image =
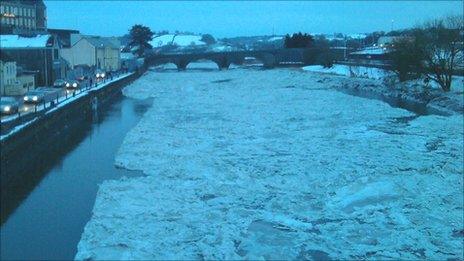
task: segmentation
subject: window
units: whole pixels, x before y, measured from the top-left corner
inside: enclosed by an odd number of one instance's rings
[[[0,6],[0,11],[3,15],[4,11],[4,6]]]

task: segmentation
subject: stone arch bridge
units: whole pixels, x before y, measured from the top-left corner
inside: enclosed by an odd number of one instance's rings
[[[245,57],[254,57],[262,62],[264,68],[273,68],[280,65],[296,64],[300,64],[304,62],[304,49],[275,49],[273,50],[236,51],[224,52],[183,53],[161,54],[150,53],[146,57],[146,62],[149,66],[153,66],[171,63],[175,64],[178,70],[185,70],[189,63],[201,60],[210,60],[217,64],[217,65],[220,70],[229,68],[230,64],[235,64],[239,65],[243,64]]]

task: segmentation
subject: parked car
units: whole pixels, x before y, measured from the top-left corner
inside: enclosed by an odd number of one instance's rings
[[[13,114],[18,112],[19,108],[19,104],[15,98],[11,97],[0,97],[0,108],[1,114]]]
[[[44,101],[44,97],[45,97],[44,93],[39,91],[29,91],[24,95],[23,99],[25,103],[40,103]]]
[[[57,81],[56,79],[53,85],[54,88],[64,88],[66,86],[67,82],[65,80],[61,79],[57,79]]]
[[[97,70],[95,75],[97,79],[104,79],[106,77],[106,73],[105,72],[101,70]]]

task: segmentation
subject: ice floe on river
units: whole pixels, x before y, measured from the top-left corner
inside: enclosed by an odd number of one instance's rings
[[[320,81],[317,75],[294,70],[252,70],[236,69],[224,71],[149,72],[124,90],[126,96],[142,99],[153,97],[153,106],[127,135],[116,157],[116,165],[130,169],[142,170],[147,176],[107,181],[100,186],[92,216],[79,243],[76,259],[365,259],[434,259],[463,258],[463,116],[417,116],[405,110],[391,107],[380,101],[361,98],[340,93]]]

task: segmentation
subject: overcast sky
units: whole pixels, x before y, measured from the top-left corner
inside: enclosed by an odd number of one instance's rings
[[[108,36],[117,36],[125,34],[132,25],[137,23],[149,26],[152,30],[187,31],[198,33],[210,33],[218,37],[261,35],[284,34],[299,31],[311,33],[359,33],[376,31],[380,30],[389,31],[392,26],[392,19],[394,29],[411,27],[426,20],[452,14],[457,15],[463,15],[463,1],[342,1],[331,2],[321,1],[311,2],[307,1],[265,2],[236,2],[230,1],[198,2],[188,1],[182,2],[148,1],[59,1],[45,1],[47,7],[49,28],[55,28],[78,29],[81,33]]]

